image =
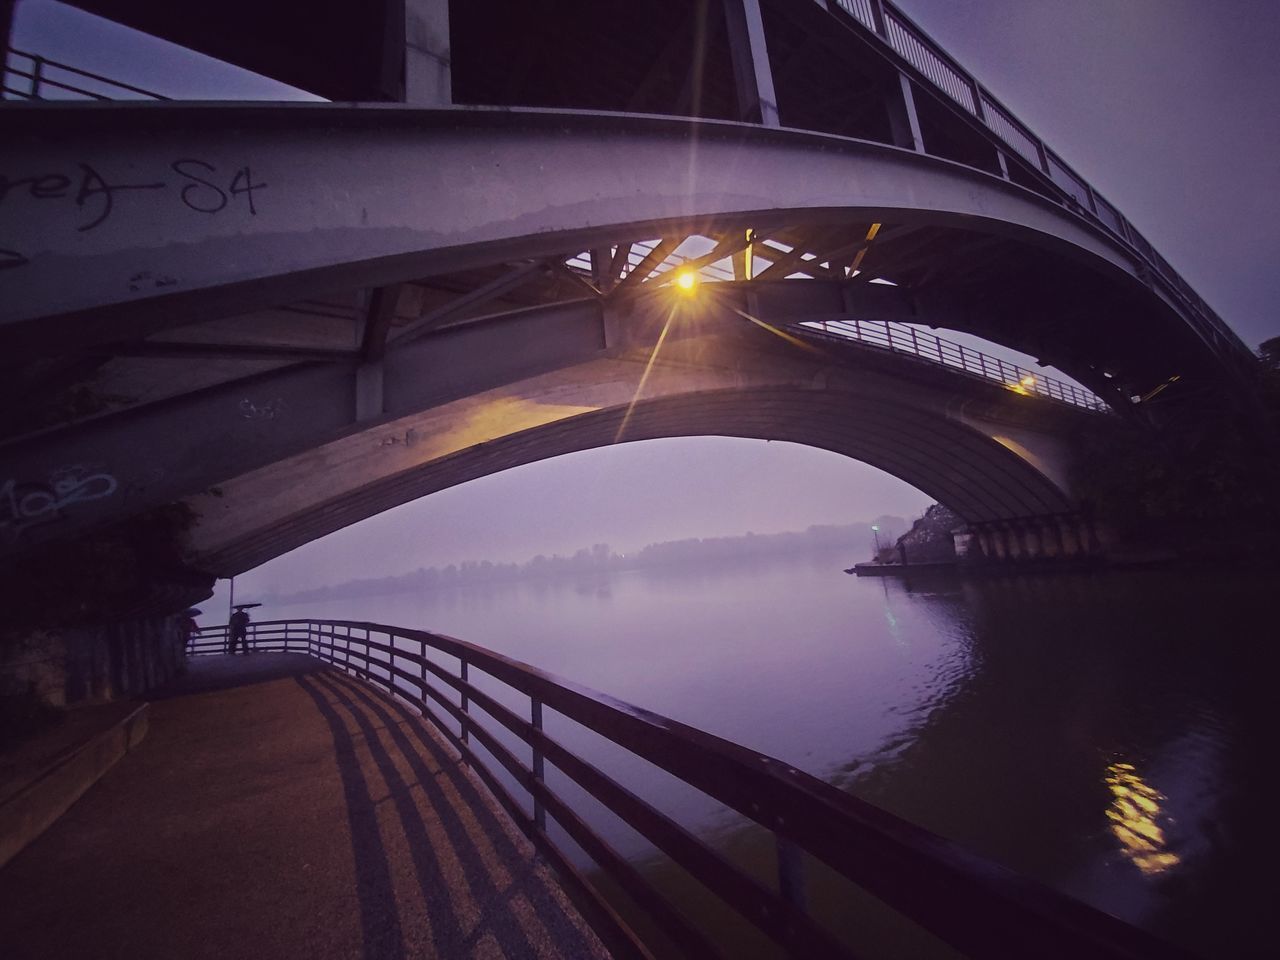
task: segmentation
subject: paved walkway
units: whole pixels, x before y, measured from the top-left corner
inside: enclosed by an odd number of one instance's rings
[[[152,703],[150,734],[49,830],[0,871],[0,955],[7,960],[78,958],[366,958],[602,958],[608,955],[523,837],[427,724],[401,705],[303,655],[259,654],[247,658],[201,657],[179,687]]]

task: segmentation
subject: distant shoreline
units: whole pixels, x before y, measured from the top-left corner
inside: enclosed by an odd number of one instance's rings
[[[652,544],[633,554],[614,554],[605,543],[581,549],[570,557],[540,555],[522,564],[467,561],[459,565],[424,568],[384,577],[355,579],[302,591],[262,595],[262,602],[281,606],[332,600],[453,589],[461,587],[584,578],[635,570],[673,569],[773,559],[820,552],[841,554],[840,567],[869,552],[875,536],[870,522],[845,525],[812,526],[805,531],[712,538],[696,538]],[[874,523],[884,531],[907,528],[907,522],[898,517],[881,517]]]

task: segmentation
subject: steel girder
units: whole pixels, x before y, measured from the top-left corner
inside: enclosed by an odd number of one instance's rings
[[[6,108],[6,154],[0,202],[0,346],[26,355],[59,353],[71,338],[79,345],[131,339],[173,326],[264,308],[324,292],[395,283],[483,264],[547,256],[615,241],[623,234],[667,236],[718,222],[795,225],[862,218],[960,225],[1024,240],[1136,285],[1141,274],[1128,253],[1103,232],[1052,202],[1000,179],[945,161],[881,144],[740,124],[625,115],[469,108],[422,110],[393,106],[77,104]]]

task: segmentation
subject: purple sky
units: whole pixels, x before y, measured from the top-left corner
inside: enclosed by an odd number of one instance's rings
[[[1136,224],[1251,346],[1280,332],[1280,113],[1275,106],[1280,84],[1280,4],[1234,0],[1069,0],[898,0],[904,9]],[[468,559],[517,560],[605,541],[620,551],[663,539],[796,529],[815,523],[844,523],[887,513],[915,516],[928,504],[923,494],[873,469],[834,455],[788,444],[709,438],[634,443],[536,464],[439,493],[315,542],[238,580],[239,596],[270,587],[287,589]],[[282,98],[281,88],[208,60],[197,68],[160,44],[47,0],[21,0],[13,44],[147,87],[164,77],[165,92],[185,96]]]

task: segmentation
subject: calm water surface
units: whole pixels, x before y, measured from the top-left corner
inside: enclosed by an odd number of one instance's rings
[[[990,579],[931,578],[907,582],[846,577],[839,556],[814,556],[724,566],[623,572],[596,579],[510,583],[258,610],[256,620],[293,617],[362,619],[428,629],[466,639],[787,761],[935,832],[1209,957],[1266,956],[1278,842],[1270,795],[1276,684],[1275,576],[1153,572]],[[713,842],[731,858],[764,878],[773,870],[772,851],[762,830],[562,718],[549,720],[548,731]],[[927,954],[928,944],[904,945],[899,929],[811,867],[814,908],[836,927],[887,955]],[[554,782],[612,842],[681,898],[698,898],[686,879],[640,839],[566,784]],[[741,936],[735,954],[769,956],[764,946]]]

